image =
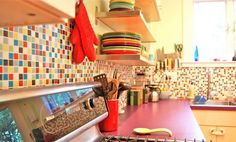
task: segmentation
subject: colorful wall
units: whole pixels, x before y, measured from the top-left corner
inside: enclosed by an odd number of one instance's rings
[[[236,67],[180,67],[179,69],[170,71],[166,71],[158,70],[156,73],[154,72],[155,68],[153,67],[134,67],[135,71],[135,72],[144,71],[145,71],[146,75],[146,78],[148,78],[157,85],[159,81],[161,87],[164,87],[164,84],[168,86],[169,90],[173,92],[174,96],[182,98],[187,96],[189,91],[189,87],[190,83],[193,83],[194,89],[196,94],[200,95],[204,95],[206,96],[208,88],[208,81],[209,83],[209,90],[215,92],[215,94],[221,96],[219,97],[225,96],[228,94],[232,94],[236,95]],[[165,76],[161,80],[161,78],[163,74],[168,75],[172,74],[172,76],[174,72],[176,76],[176,77],[170,76],[172,77],[170,81],[165,81]],[[210,69],[211,71],[211,77],[209,81],[208,80],[208,73]]]
[[[90,62],[86,60],[82,63],[78,65],[71,62],[71,54],[73,47],[69,42],[70,28],[68,24],[58,24],[54,25],[42,25],[32,26],[14,27],[0,28],[0,89],[6,89],[26,87],[34,86],[49,85],[78,82],[93,81],[93,76],[102,73],[107,73],[110,78],[115,68],[119,69],[119,73],[128,72],[127,78],[132,77],[132,67],[129,66],[115,65],[111,63],[100,61],[94,62]]]

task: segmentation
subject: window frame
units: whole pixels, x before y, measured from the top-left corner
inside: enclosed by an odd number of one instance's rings
[[[213,2],[224,2],[225,4],[225,39],[225,49],[224,49],[227,56],[225,59],[227,59],[227,61],[232,61],[232,58],[236,49],[236,34],[235,29],[236,13],[235,15],[236,9],[236,1],[234,0],[193,0],[193,8],[195,3]],[[193,33],[192,52],[193,53],[195,49],[194,41],[197,39],[194,39],[194,26],[191,28],[193,28],[192,33]],[[205,60],[201,61],[200,59],[200,62],[206,62]],[[194,14],[194,7],[193,9],[193,16]],[[194,21],[194,17],[192,20]],[[222,60],[222,59],[223,58],[219,59]],[[194,22],[193,23],[194,25]]]

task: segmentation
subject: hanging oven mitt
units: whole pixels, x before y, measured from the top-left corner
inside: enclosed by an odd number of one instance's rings
[[[88,15],[85,7],[83,3],[83,0],[80,0],[80,2],[78,8],[77,14],[75,20],[77,26],[79,30],[82,45],[85,56],[87,56],[90,62],[91,61],[95,61],[96,57],[96,52],[94,47],[93,44],[98,45],[99,43],[97,38],[94,32],[90,23]]]
[[[81,38],[78,27],[76,26],[78,25],[75,25],[73,30],[72,33],[71,38],[70,36],[70,41],[74,46],[72,54],[72,62],[75,63],[79,64],[79,63],[83,62],[83,61],[85,57],[85,56],[82,46]]]

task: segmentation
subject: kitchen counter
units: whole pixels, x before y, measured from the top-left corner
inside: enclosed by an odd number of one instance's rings
[[[149,128],[168,128],[173,132],[173,136],[171,137],[164,133],[157,133],[149,135],[141,135],[141,137],[160,138],[174,139],[174,138],[178,139],[182,139],[187,138],[185,139],[191,140],[195,139],[200,140],[204,139],[204,136],[190,108],[189,101],[185,100],[163,100],[156,103],[141,104],[141,106],[127,106],[125,109],[125,113],[119,115],[119,120],[118,127],[117,131],[111,132],[104,132],[105,135],[113,135],[128,136],[126,135],[133,136],[138,136],[132,132],[134,128],[142,127]]]

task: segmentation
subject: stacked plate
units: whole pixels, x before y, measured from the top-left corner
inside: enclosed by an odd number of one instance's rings
[[[127,10],[134,10],[134,6],[135,0],[110,0],[110,4],[109,5],[110,11],[114,11]]]
[[[140,42],[141,37],[139,34],[128,32],[111,32],[103,34],[102,39],[102,52],[106,54],[140,54],[141,50],[141,40]]]

